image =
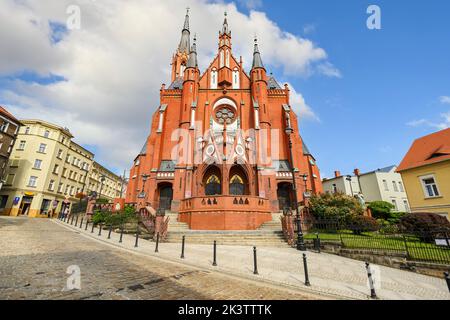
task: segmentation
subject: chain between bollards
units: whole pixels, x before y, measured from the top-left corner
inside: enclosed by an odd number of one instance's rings
[[[307,286],[311,286],[309,279],[309,273],[308,273],[307,258],[305,252],[303,255],[303,261],[305,277],[305,285]]]
[[[99,236],[101,236],[102,230],[102,226],[104,225],[100,224],[98,235]]]
[[[450,276],[449,272],[444,272],[444,276],[448,287],[450,293]]]
[[[138,224],[136,231],[135,243],[134,247],[138,247],[139,233],[139,226]]]
[[[108,235],[107,239],[111,239],[112,228],[112,224],[110,224],[109,229]]]
[[[253,247],[254,264],[254,272],[252,272],[256,275],[260,274],[258,273],[257,262],[257,251],[256,247]]]
[[[213,262],[212,264],[213,266],[217,266],[216,252],[217,246],[216,240],[214,240],[213,249]]]
[[[371,297],[373,299],[377,299],[377,295],[376,294],[373,280],[372,276],[372,272],[370,266],[370,265],[367,261],[366,264],[366,269],[368,274],[369,284],[371,292],[370,298]]]
[[[122,224],[121,229],[119,241],[119,243],[122,243],[123,233],[123,226]]]
[[[183,234],[182,241],[182,249],[180,258],[183,259],[185,258],[184,251],[185,253],[185,237]]]
[[[155,251],[156,253],[160,251],[158,249],[159,245],[159,236],[160,238],[159,233],[158,231],[156,241]]]

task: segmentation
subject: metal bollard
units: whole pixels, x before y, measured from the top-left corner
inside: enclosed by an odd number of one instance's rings
[[[256,275],[260,274],[258,273],[257,262],[257,251],[256,247],[253,247],[254,261],[254,274]]]
[[[78,225],[78,214],[76,217],[75,223],[75,227],[79,226]]]
[[[81,229],[83,225],[84,218],[82,217],[81,219],[79,228]]]
[[[211,265],[216,266],[217,266],[216,253],[216,249],[217,245],[215,240],[214,242],[213,247],[213,264]]]
[[[321,243],[319,235],[319,233],[316,233],[316,251],[317,249],[318,253],[321,253]]]
[[[101,236],[102,230],[102,224],[100,224],[100,226],[98,236]]]
[[[305,277],[305,285],[307,286],[311,286],[309,279],[308,268],[307,263],[307,259],[306,254],[303,254],[303,261]]]
[[[159,231],[157,234],[156,242],[155,251],[156,253],[160,251],[158,251],[159,243]]]
[[[89,223],[88,219],[87,221],[86,219],[85,232],[87,230]]]
[[[447,284],[449,291],[450,293],[450,276],[449,272],[444,272],[444,274]]]
[[[93,221],[92,226],[91,233],[94,233],[95,224]]]
[[[133,247],[138,247],[139,232],[139,227],[138,225],[136,232],[135,242],[135,246]]]
[[[70,225],[73,225],[74,215],[71,215],[71,220]]]
[[[183,259],[185,258],[184,254],[185,250],[185,237],[183,234],[182,241],[182,248],[181,257],[179,258]]]
[[[64,214],[62,216],[62,221],[65,222],[66,220],[66,218]]]
[[[119,243],[122,243],[123,233],[123,226],[121,226],[121,231],[120,236]]]
[[[372,275],[371,268],[370,270],[370,265],[367,261],[366,263],[366,267],[368,275],[370,289],[371,291],[371,296],[369,296],[373,299],[377,299],[377,295],[376,294],[373,280]]]
[[[109,230],[107,239],[111,239],[112,227],[112,223],[109,227]]]

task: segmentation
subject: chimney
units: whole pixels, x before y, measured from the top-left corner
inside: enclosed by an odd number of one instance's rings
[[[360,170],[358,169],[354,169],[354,172],[355,176],[360,176]]]
[[[341,175],[340,171],[335,171],[334,173],[336,178],[340,177]]]

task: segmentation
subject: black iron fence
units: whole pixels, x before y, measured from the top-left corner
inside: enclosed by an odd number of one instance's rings
[[[396,226],[386,226],[373,230],[371,226],[354,225],[336,220],[302,220],[302,226],[306,243],[314,243],[314,240],[318,238],[322,244],[335,244],[341,246],[342,248],[363,250],[369,253],[386,254],[398,255],[412,261],[419,261],[443,264],[450,264],[450,233],[447,228],[428,230],[413,230],[403,231]],[[295,235],[297,232],[297,226],[294,222]]]

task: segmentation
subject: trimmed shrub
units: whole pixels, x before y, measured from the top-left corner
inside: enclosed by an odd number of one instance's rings
[[[347,228],[352,231],[353,231],[353,233],[358,235],[364,232],[370,232],[377,231],[381,228],[380,227],[379,223],[373,218],[364,216],[352,216],[354,217],[350,217],[347,221]]]
[[[371,209],[373,218],[378,219],[389,220],[387,219],[391,218],[392,211],[395,207],[394,205],[388,202],[382,201],[373,201],[366,206]]]
[[[415,235],[423,241],[428,242],[433,242],[435,238],[439,236],[443,236],[445,233],[450,234],[450,222],[446,218],[434,213],[409,213],[401,218],[399,226],[401,231],[406,233]]]
[[[342,193],[323,193],[325,194],[313,195],[310,200],[310,211],[315,218],[322,221],[327,220],[332,220],[345,221],[349,217],[363,215],[364,209],[361,205],[358,200],[352,197],[346,195]]]

